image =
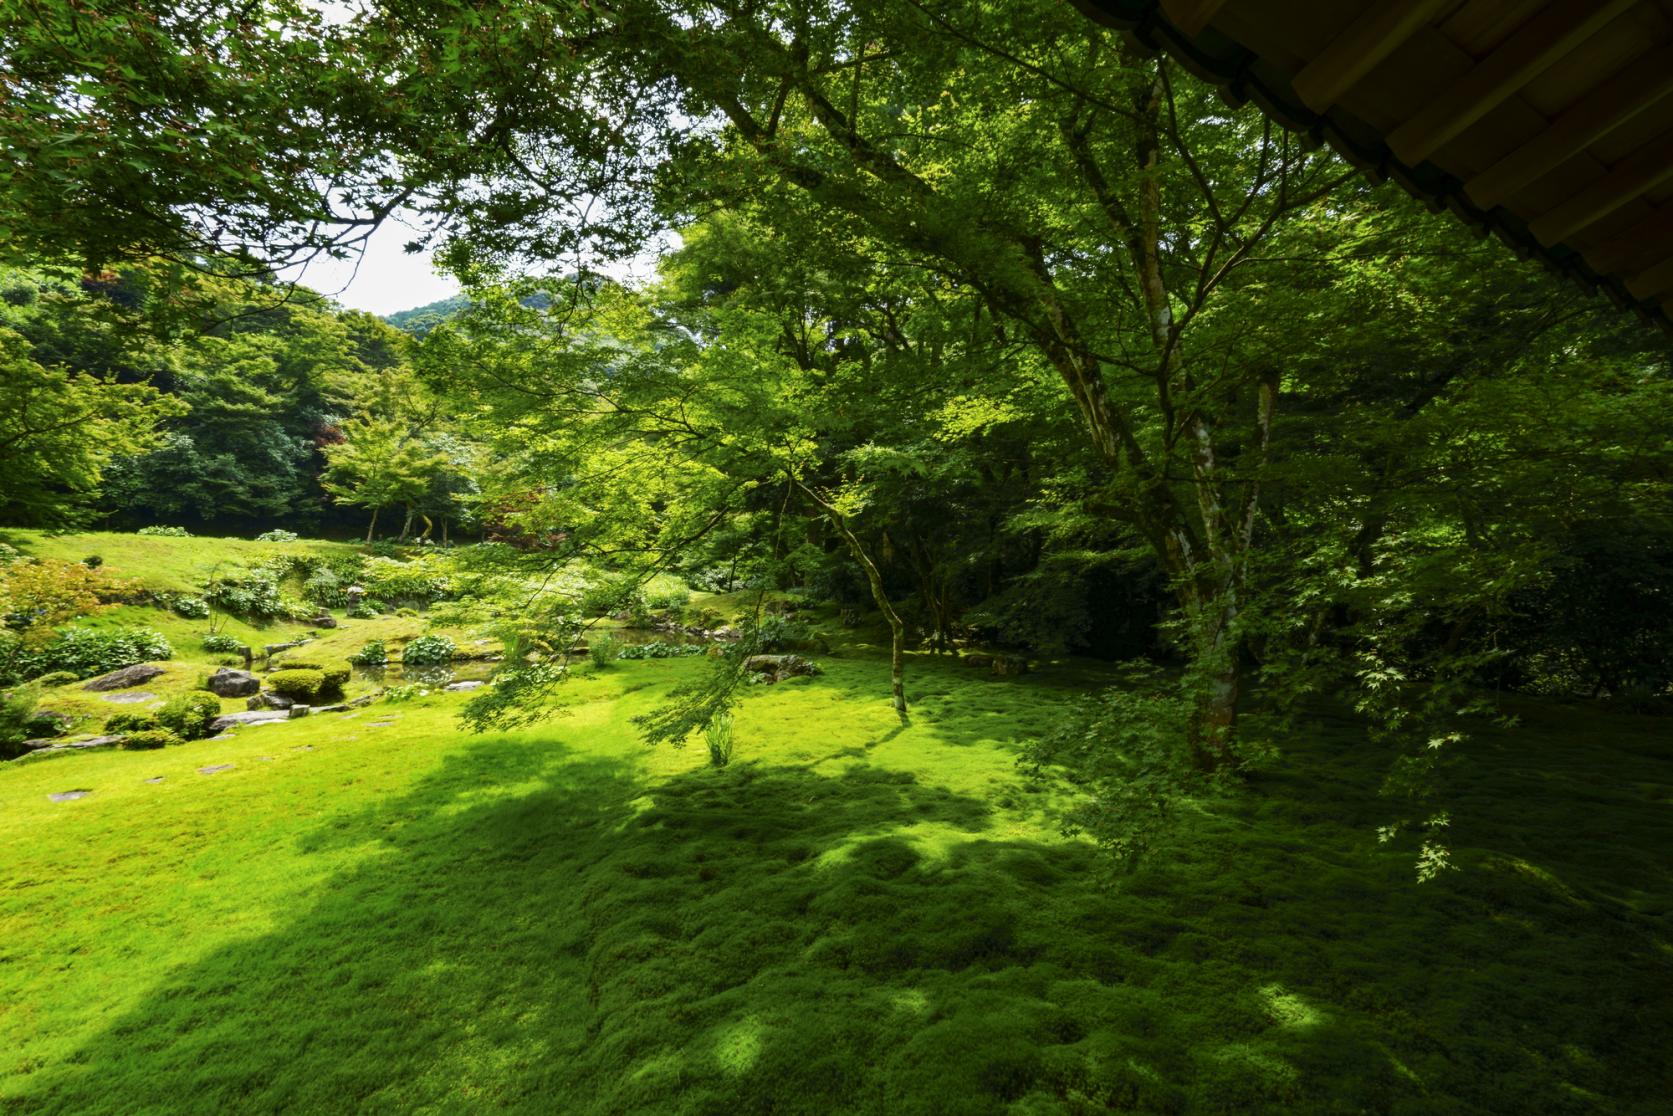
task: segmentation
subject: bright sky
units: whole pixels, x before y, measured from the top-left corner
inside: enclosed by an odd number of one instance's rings
[[[345,306],[383,315],[440,300],[460,292],[457,282],[436,272],[429,252],[408,255],[402,247],[418,236],[410,226],[391,221],[376,229],[367,242],[365,252],[358,259],[338,260],[321,258],[309,264],[304,273],[285,275],[336,300]]]
[[[459,283],[437,272],[429,252],[406,254],[403,246],[418,237],[414,227],[394,220],[381,226],[369,237],[363,254],[358,259],[336,260],[321,258],[309,264],[302,275],[287,271],[284,275],[349,307],[383,315],[432,303],[459,293]],[[677,234],[668,234],[661,245],[654,246],[632,259],[604,265],[601,271],[632,286],[654,277],[659,251],[680,244]]]

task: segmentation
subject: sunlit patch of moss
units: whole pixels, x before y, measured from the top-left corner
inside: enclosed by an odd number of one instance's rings
[[[714,1057],[723,1071],[734,1076],[744,1075],[753,1069],[760,1056],[766,1027],[759,1018],[752,1016],[722,1027],[716,1036],[714,1046]]]

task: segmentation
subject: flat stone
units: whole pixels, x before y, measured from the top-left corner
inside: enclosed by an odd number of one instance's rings
[[[106,691],[124,689],[139,685],[165,673],[163,669],[149,664],[135,664],[106,674],[84,683],[82,689],[92,691]]]
[[[480,688],[486,685],[486,682],[482,680],[465,680],[447,684],[444,688],[445,691],[454,692],[472,691]]]
[[[154,785],[164,782],[165,777],[160,776],[144,780],[144,783]]]
[[[286,710],[296,703],[289,698],[271,691],[264,691],[247,698],[247,708],[253,710],[267,709],[272,710]]]
[[[119,693],[108,693],[101,695],[101,699],[108,702],[123,704],[141,703],[157,699],[157,694],[145,691],[132,691]]]
[[[314,746],[305,744],[296,746],[293,750],[314,751]]]
[[[208,728],[213,732],[221,732],[234,727],[244,725],[255,725],[285,721],[290,717],[289,711],[261,711],[257,710],[224,714],[212,720]]]
[[[226,764],[212,765],[204,767],[198,769],[198,773],[202,775],[210,775],[231,769],[236,765],[228,763]]]
[[[49,800],[56,802],[65,802],[77,800],[86,797],[92,792],[84,789],[77,789],[64,792],[52,793],[48,795]]]
[[[394,725],[396,721],[376,721],[367,723],[369,727],[385,727]]]
[[[259,762],[273,762],[274,757],[268,756],[260,756],[262,757],[257,757]]]
[[[294,719],[308,716],[313,711],[310,705],[297,703],[291,706],[287,712],[287,717]]]

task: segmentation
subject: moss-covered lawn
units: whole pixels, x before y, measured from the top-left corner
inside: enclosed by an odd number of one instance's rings
[[[1416,887],[1409,853],[1377,849],[1379,759],[1347,729],[1320,728],[1246,796],[1200,815],[1182,846],[1111,888],[1093,849],[1058,836],[1050,799],[1018,781],[1014,741],[1051,725],[1068,693],[1065,676],[1000,681],[926,659],[913,661],[913,725],[892,721],[874,658],[830,658],[824,678],[753,691],[738,717],[739,760],[724,772],[705,769],[700,748],[647,752],[626,720],[696,661],[636,662],[574,680],[568,715],[522,735],[460,736],[454,694],[272,726],[158,752],[84,754],[0,769],[0,1110],[77,1113],[433,1111],[823,1113],[1148,1112],[1665,1113],[1670,1079],[1670,780],[1657,722],[1530,706],[1525,730],[1480,740],[1451,785],[1458,872]]]

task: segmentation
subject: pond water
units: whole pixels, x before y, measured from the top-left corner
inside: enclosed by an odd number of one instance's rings
[[[494,661],[464,660],[442,665],[408,666],[395,662],[384,665],[353,666],[354,677],[359,680],[380,684],[415,684],[434,688],[456,681],[487,680],[500,664]]]

